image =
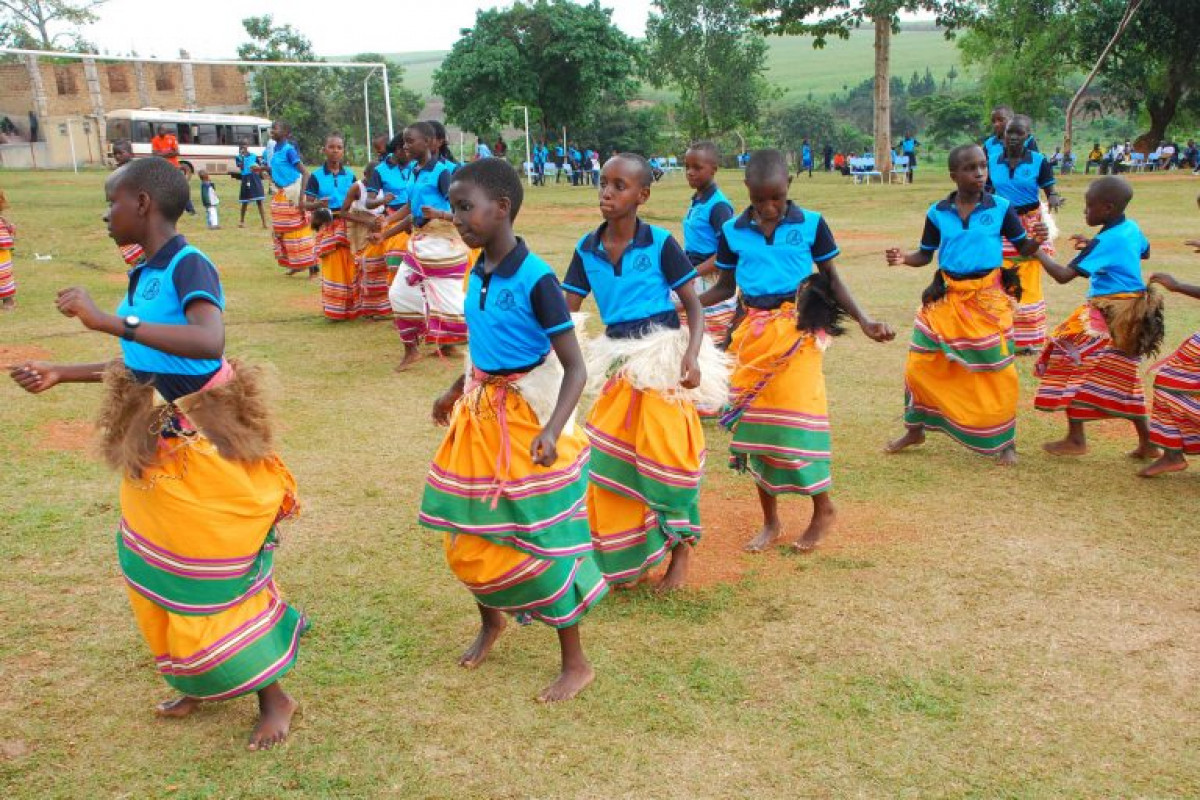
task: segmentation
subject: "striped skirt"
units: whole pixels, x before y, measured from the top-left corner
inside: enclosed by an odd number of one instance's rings
[[[392,276],[388,263],[387,250],[387,241],[376,243],[368,242],[358,255],[359,269],[359,292],[361,315],[371,317],[391,317],[392,311],[389,296],[389,288]]]
[[[286,269],[294,271],[309,269],[316,267],[318,263],[315,234],[309,225],[307,215],[289,201],[284,191],[280,188],[273,197],[271,207],[274,253],[277,263]]]
[[[921,308],[917,315],[905,369],[905,424],[909,427],[941,431],[968,448],[983,454],[995,454],[1014,444],[1019,389],[1012,336],[1013,302],[1000,286],[1000,270],[994,270],[983,278],[959,281],[944,274],[947,290],[944,298]]]
[[[403,262],[389,289],[389,296],[397,330],[404,345],[416,345],[423,341],[436,345],[452,345],[467,342],[467,331],[464,313],[465,279],[469,265],[469,252],[451,223],[440,220],[430,222],[410,238]]]
[[[797,312],[794,303],[789,302],[774,310],[751,309],[734,332],[729,351],[735,360],[730,382],[730,405],[720,422],[732,432],[730,467],[749,472],[761,489],[772,495],[793,493],[811,496],[831,489],[831,443],[823,365],[826,337],[796,330]]]
[[[584,502],[589,449],[585,437],[573,424],[558,438],[558,462],[548,468],[533,464],[529,448],[543,425],[520,389],[520,376],[499,377],[476,373],[453,413],[448,432],[433,461],[423,495],[419,517],[421,525],[444,532],[444,550],[450,568],[481,605],[515,614],[522,623],[535,619],[557,628],[574,626],[608,591],[607,583],[595,562]]]
[[[1141,358],[1130,356],[1114,347],[1103,314],[1092,303],[1085,303],[1054,329],[1035,369],[1040,381],[1035,400],[1035,409],[1048,412],[1065,411],[1068,419],[1082,421],[1109,418],[1145,419],[1148,414],[1140,371]],[[1106,302],[1133,301],[1137,294],[1107,296]]]
[[[1200,331],[1185,341],[1175,352],[1159,365],[1153,385],[1153,405],[1150,424],[1150,438],[1153,443],[1168,450],[1181,451],[1188,455],[1200,455]]]
[[[273,578],[273,556],[278,543],[276,523],[292,514],[296,507],[294,479],[277,457],[249,462],[226,460],[201,433],[189,437],[160,439],[159,462],[139,479],[124,478],[120,492],[122,518],[117,536],[119,561],[137,623],[152,652],[157,668],[169,685],[185,695],[212,701],[256,691],[276,681],[294,666],[300,637],[309,624],[303,615],[283,600]]]
[[[17,287],[13,267],[12,251],[11,247],[6,248],[0,245],[0,299],[15,297]]]
[[[317,250],[320,258],[322,309],[326,318],[337,321],[353,319],[359,315],[359,283],[358,268],[347,238],[344,220],[338,218],[322,227],[318,234]]]
[[[1022,293],[1013,318],[1013,332],[1015,348],[1018,353],[1041,351],[1046,342],[1047,318],[1043,281],[1043,269],[1037,258],[1023,259],[1006,238],[1003,243],[1003,254],[1006,268],[1016,268],[1021,282]],[[1045,220],[1052,225],[1052,218],[1039,207],[1019,216],[1027,233],[1036,224]],[[1052,256],[1056,254],[1052,238],[1043,243],[1041,250]]]

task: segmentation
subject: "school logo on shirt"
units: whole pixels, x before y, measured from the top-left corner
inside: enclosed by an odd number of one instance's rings
[[[790,246],[798,246],[801,242],[801,232],[799,228],[793,228],[787,232],[785,239],[786,244]]]
[[[983,213],[979,219],[981,224],[986,225],[990,225],[993,221],[993,217],[988,213]]]
[[[504,311],[512,311],[516,306],[515,296],[510,289],[503,289],[499,296],[497,303],[498,308]]]
[[[635,260],[634,267],[638,272],[643,272],[651,268],[651,261],[648,255],[643,253],[638,256]]]
[[[154,278],[148,282],[141,295],[144,300],[151,301],[155,299],[159,293],[160,289],[160,282],[158,278]]]

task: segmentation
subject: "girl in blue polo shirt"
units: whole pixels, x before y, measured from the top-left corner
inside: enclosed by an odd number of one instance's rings
[[[277,120],[272,124],[270,135],[275,147],[266,166],[276,190],[271,203],[274,252],[278,264],[293,275],[308,269],[310,277],[315,276],[319,270],[315,234],[309,223],[308,216],[301,207],[303,193],[307,183],[307,170],[294,143],[290,139],[291,125],[284,120]]]
[[[593,680],[594,673],[580,645],[580,619],[607,593],[607,585],[594,560],[584,504],[588,450],[586,438],[574,423],[574,413],[587,377],[573,323],[554,272],[513,234],[512,225],[524,197],[519,176],[503,159],[485,157],[459,169],[451,190],[456,224],[467,243],[483,251],[470,273],[466,315],[471,329],[468,370],[434,404],[434,421],[450,427],[431,467],[421,505],[420,524],[444,532],[444,550],[451,569],[475,597],[481,620],[480,632],[458,662],[471,669],[483,662],[512,613],[521,623],[536,619],[557,629],[562,661],[560,675],[538,695],[542,702],[570,700]]]
[[[812,498],[813,513],[809,525],[793,546],[799,553],[813,550],[832,527],[836,513],[831,498],[831,453],[823,358],[830,336],[842,333],[841,316],[852,316],[870,339],[882,342],[895,338],[892,329],[861,310],[837,271],[835,260],[840,252],[821,214],[795,205],[788,197],[791,179],[786,158],[779,150],[760,150],[752,154],[744,175],[751,206],[722,227],[716,261],[720,274],[717,285],[701,297],[705,304],[729,298],[739,289],[748,313],[733,333],[729,351],[735,358],[728,409],[721,421],[732,433],[730,467],[754,476],[764,524],[744,548],[750,552],[761,552],[782,535],[777,496],[796,493]]]
[[[1040,379],[1034,405],[1039,411],[1065,411],[1069,427],[1064,439],[1044,444],[1044,449],[1053,455],[1074,456],[1088,452],[1084,423],[1094,419],[1119,418],[1131,420],[1138,437],[1138,447],[1128,455],[1142,459],[1158,458],[1162,453],[1152,444],[1140,367],[1142,358],[1158,352],[1164,333],[1161,294],[1148,291],[1141,273],[1141,261],[1149,257],[1150,245],[1136,223],[1124,215],[1133,194],[1131,185],[1120,177],[1106,176],[1091,183],[1084,198],[1086,224],[1101,228],[1094,238],[1072,237],[1081,251],[1068,265],[1062,265],[1040,250],[1037,256],[1049,275],[1061,284],[1082,276],[1089,280],[1088,299],[1052,332],[1035,370]]]
[[[322,307],[325,317],[333,321],[343,321],[356,318],[360,314],[358,266],[352,251],[342,210],[347,194],[356,181],[354,173],[344,165],[344,138],[339,134],[328,134],[324,143],[325,163],[309,174],[301,209],[313,213],[313,220],[323,219],[317,233],[317,253],[320,260]]]
[[[563,285],[570,309],[578,311],[585,297],[594,292],[606,333],[589,347],[589,374],[603,387],[585,426],[593,447],[587,505],[597,560],[609,583],[633,585],[670,553],[672,559],[660,587],[669,590],[683,585],[689,569],[691,549],[700,539],[699,493],[706,447],[696,405],[718,406],[726,395],[726,369],[723,357],[704,333],[704,314],[694,288],[695,270],[669,231],[640,221],[637,209],[650,198],[651,166],[640,155],[620,154],[603,165],[600,183],[600,207],[605,223],[578,243]],[[674,290],[687,313],[688,327],[683,329],[671,295]]]
[[[61,383],[106,383],[107,395],[99,421],[105,459],[122,473],[117,551],[134,614],[160,674],[181,695],[156,707],[158,716],[185,717],[204,703],[256,692],[260,716],[247,744],[251,750],[269,749],[286,738],[297,704],[278,683],[295,663],[300,636],[308,626],[303,614],[282,600],[273,578],[273,556],[278,543],[276,525],[296,509],[295,481],[274,451],[258,370],[224,358],[223,290],[214,264],[175,231],[188,199],[187,182],[178,169],[163,159],[147,157],[118,168],[106,182],[108,232],[118,245],[141,244],[147,259],[129,272],[129,285],[116,315],[100,311],[84,289],[76,287],[58,292],[57,309],[92,330],[120,338],[122,357],[108,363],[70,365],[30,362],[11,368],[11,378],[34,395]]]
[[[1188,469],[1187,455],[1200,455],[1200,332],[1196,332],[1157,367],[1154,381],[1150,439],[1153,444],[1163,449],[1163,456],[1140,471],[1139,476],[1150,477]],[[1151,285],[1157,284],[1168,290],[1200,301],[1200,285],[1182,283],[1169,274],[1155,273],[1148,279]],[[1200,241],[1193,240],[1184,243],[1200,251]]]
[[[239,228],[244,228],[247,207],[251,202],[256,203],[263,228],[267,227],[263,205],[265,198],[265,191],[260,173],[262,169],[260,156],[249,150],[249,140],[243,139],[239,144],[239,152],[234,161],[240,177],[240,188],[239,192],[240,212]]]
[[[885,453],[896,453],[924,442],[926,429],[944,432],[963,445],[982,454],[995,456],[1001,466],[1016,463],[1015,429],[1019,387],[1012,334],[1013,294],[1020,294],[1014,275],[1003,270],[1002,237],[1008,239],[1023,257],[1033,254],[1045,236],[1045,225],[1038,223],[1033,238],[1026,233],[1009,201],[985,192],[989,160],[979,145],[965,145],[952,149],[947,163],[957,191],[929,208],[919,250],[906,254],[896,247],[884,253],[889,266],[924,267],[937,255],[938,270],[922,297],[922,306],[916,318],[905,369],[905,434],[885,445]]]

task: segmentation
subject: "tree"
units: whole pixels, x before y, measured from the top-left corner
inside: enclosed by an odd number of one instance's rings
[[[588,122],[573,131],[572,138],[585,146],[592,146],[605,155],[611,152],[638,152],[648,157],[657,153],[661,145],[660,132],[665,124],[663,109],[659,107],[642,107],[634,108],[623,102],[615,101],[602,104]]]
[[[926,121],[925,136],[934,143],[947,148],[976,139],[981,121],[986,114],[986,108],[978,94],[959,96],[947,94],[933,94],[913,100],[911,105]]]
[[[353,147],[357,157],[359,146],[365,146],[367,128],[362,85],[366,79],[371,118],[369,127],[372,135],[388,132],[382,79],[377,71],[368,79],[368,71],[361,69],[331,69],[333,86],[330,94],[327,112],[330,120],[336,120],[347,140],[347,148]],[[405,87],[403,66],[377,53],[365,53],[352,57],[351,61],[366,63],[387,63],[393,120],[415,120],[425,104],[419,94]]]
[[[751,14],[741,3],[724,0],[654,0],[654,7],[649,16],[646,29],[646,51],[643,67],[643,76],[653,87],[675,86],[679,98],[675,106],[677,123],[691,139],[710,138],[755,124],[766,102],[774,94],[765,77],[767,46],[764,38],[750,33]]]
[[[94,47],[75,30],[61,30],[66,26],[74,28],[99,21],[95,9],[104,4],[108,0],[84,0],[80,3],[67,0],[0,0],[0,44],[10,44],[17,47],[48,50],[67,49],[94,51]],[[64,40],[69,43],[67,48],[62,48],[61,44]]]
[[[873,126],[877,169],[885,172],[891,170],[891,109],[890,42],[892,34],[900,32],[899,13],[933,12],[939,25],[949,21],[958,4],[955,0],[866,0],[853,4],[845,0],[747,0],[752,11],[759,15],[755,25],[771,34],[812,35],[814,48],[822,48],[830,36],[848,38],[851,30],[859,28],[868,21],[873,25],[875,37],[874,99]]]
[[[786,150],[797,151],[802,141],[807,138],[816,153],[818,143],[825,144],[835,144],[838,132],[838,125],[828,107],[810,102],[803,102],[777,111],[772,117],[771,125]]]
[[[601,8],[597,0],[582,6],[568,0],[536,0],[532,3],[518,2],[508,9],[478,10],[473,28],[465,30],[434,75],[434,91],[443,98],[448,118],[469,130],[493,130],[505,119],[513,106],[528,106],[533,120],[545,131],[585,124],[599,109],[601,102],[621,102],[632,94],[635,59],[639,51],[636,43],[612,24],[611,10]]]

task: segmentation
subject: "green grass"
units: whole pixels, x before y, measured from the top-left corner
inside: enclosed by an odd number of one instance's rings
[[[912,187],[854,187],[832,175],[795,181],[793,197],[826,213],[844,251],[839,267],[863,304],[901,331],[898,342],[881,347],[851,332],[826,353],[840,522],[827,548],[810,557],[738,552],[756,525],[752,486],[722,467],[727,435],[709,427],[705,538],[697,552],[699,572],[731,577],[663,600],[641,591],[611,596],[586,619],[583,635],[599,679],[577,702],[547,709],[531,700],[557,668],[555,634],[544,627],[512,628],[483,668],[467,673],[453,663],[477,623],[472,600],[443,564],[439,538],[414,523],[424,474],[442,432],[425,422],[427,407],[458,367],[430,359],[402,378],[392,372],[400,346],[388,324],[329,324],[319,317],[316,284],[279,275],[264,231],[233,228],[233,203],[221,207],[226,229],[212,233],[189,217],[182,229],[219,264],[228,293],[228,352],[271,365],[282,455],[299,478],[304,515],[286,527],[276,564],[281,587],[315,621],[288,686],[305,707],[289,746],[265,755],[241,750],[255,713],[250,697],[216,705],[183,722],[155,721],[149,708],[168,694],[132,621],[113,551],[117,480],[60,431],[93,417],[99,387],[60,387],[37,399],[0,386],[0,779],[3,798],[626,797],[1194,797],[1200,795],[1200,646],[1196,609],[1200,471],[1142,482],[1124,455],[1133,437],[1121,423],[1090,425],[1094,452],[1078,460],[1051,460],[1037,445],[1061,433],[1062,419],[1033,413],[1031,362],[1021,361],[1020,466],[1005,471],[935,435],[918,451],[886,459],[878,447],[900,427],[905,339],[928,271],[889,269],[881,261],[885,246],[916,243],[926,205],[950,189],[941,173],[924,169]],[[53,312],[56,288],[85,285],[103,306],[115,306],[123,287],[122,266],[100,223],[102,174],[0,173],[19,234],[19,311],[0,316],[0,349],[37,347],[54,360],[99,360],[113,355],[117,344]],[[1194,179],[1174,174],[1133,178],[1138,194],[1130,211],[1154,243],[1154,268],[1200,283],[1200,261],[1180,241],[1199,232]],[[599,221],[592,192],[564,187],[531,190],[517,227],[535,250],[563,271],[576,238]],[[655,188],[644,217],[678,230],[688,190],[676,175]],[[1168,300],[1168,349],[1200,327],[1200,303],[1173,296]],[[1066,178],[1063,234],[1079,231],[1084,179]],[[1084,294],[1080,284],[1048,290],[1051,320],[1063,318]],[[782,504],[791,536],[807,519],[808,503],[793,497]],[[727,173],[723,186],[741,205],[745,190]]]

